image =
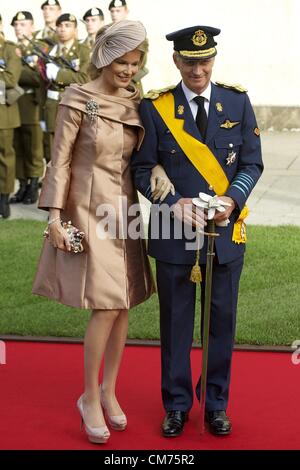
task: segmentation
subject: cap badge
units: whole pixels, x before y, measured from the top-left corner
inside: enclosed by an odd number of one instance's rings
[[[119,7],[123,6],[123,4],[121,0],[115,0],[114,5],[114,7]]]
[[[223,123],[220,127],[225,129],[229,129],[229,130],[235,127],[241,123],[239,122],[231,122],[230,120],[226,120],[225,123]]]
[[[199,30],[197,31],[196,31],[192,39],[193,44],[196,46],[200,47],[204,46],[207,42],[207,36],[204,32],[203,30]]]
[[[48,4],[49,6],[53,6],[56,5],[56,1],[54,0],[48,0]]]
[[[92,8],[91,13],[92,16],[96,16],[99,15],[99,10],[96,8]]]
[[[217,103],[216,106],[217,111],[221,113],[222,111],[223,113],[223,107],[221,103]]]
[[[178,108],[177,112],[179,116],[180,115],[183,115],[185,110],[185,109],[183,105],[179,105]]]
[[[21,12],[20,11],[17,15],[17,20],[20,21],[26,19],[26,16]]]
[[[69,21],[74,22],[76,22],[76,19],[74,15],[69,15]]]

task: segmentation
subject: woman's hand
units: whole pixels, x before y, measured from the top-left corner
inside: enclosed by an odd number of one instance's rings
[[[57,221],[48,226],[49,237],[49,241],[53,247],[54,247],[66,252],[70,252],[71,250],[71,246],[69,240],[69,238],[67,232],[61,225],[61,224],[60,220],[57,220]]]
[[[160,200],[162,203],[170,192],[174,197],[175,193],[175,188],[168,177],[165,171],[161,165],[156,165],[152,170],[152,175],[150,180],[151,186],[152,196],[154,201]]]

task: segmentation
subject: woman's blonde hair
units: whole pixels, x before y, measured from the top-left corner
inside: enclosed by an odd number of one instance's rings
[[[149,49],[149,44],[147,39],[145,39],[141,44],[136,47],[136,51],[137,50],[141,52],[141,57],[139,67],[143,67],[145,65],[146,59],[147,54]],[[88,73],[92,80],[96,79],[101,74],[102,68],[98,69],[93,63],[90,63],[88,69]],[[110,23],[100,28],[96,35],[96,39],[104,33],[109,27],[113,25],[113,23]]]

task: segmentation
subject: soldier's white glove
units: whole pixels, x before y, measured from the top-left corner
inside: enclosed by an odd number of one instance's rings
[[[174,186],[169,179],[165,171],[161,165],[156,165],[152,170],[152,174],[150,179],[152,196],[154,201],[159,199],[162,203],[170,192],[174,197],[175,193],[175,189]]]
[[[223,201],[216,195],[214,197],[201,192],[199,194],[199,198],[194,198],[192,201],[194,205],[203,209],[207,209],[207,214],[208,220],[213,220],[217,211],[221,213],[226,212],[225,207],[230,207],[230,204]],[[226,227],[230,224],[230,220],[228,219],[221,222],[217,222],[216,225],[220,227]]]
[[[49,63],[47,64],[46,65],[46,73],[48,80],[56,80],[56,78],[60,69],[60,67],[53,63]]]

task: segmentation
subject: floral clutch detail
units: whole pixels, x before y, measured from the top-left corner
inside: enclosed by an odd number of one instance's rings
[[[67,222],[61,222],[62,228],[67,231],[72,252],[76,254],[81,253],[85,250],[84,249],[82,242],[85,237],[85,234],[75,227],[73,226],[71,221]],[[49,231],[47,227],[44,233],[44,237],[48,239],[49,237]]]

